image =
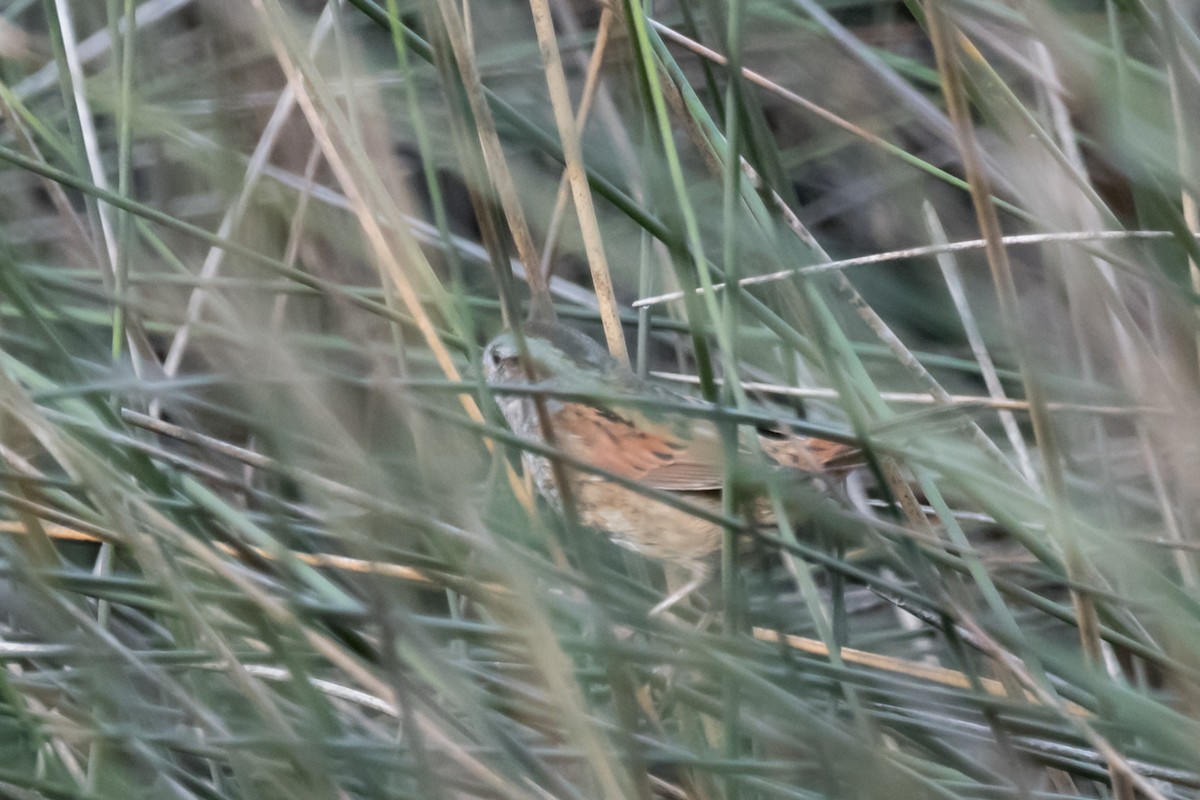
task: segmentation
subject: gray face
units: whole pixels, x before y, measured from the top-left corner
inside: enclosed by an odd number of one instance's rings
[[[552,380],[560,376],[578,380],[588,375],[599,376],[621,369],[604,348],[586,336],[572,329],[554,324],[530,323],[525,326],[525,340],[534,377],[539,382]],[[483,352],[483,371],[489,382],[514,383],[527,382],[527,375],[520,362],[515,338],[511,332],[505,331],[492,340]]]
[[[528,385],[528,374],[521,363],[515,339],[510,331],[506,331],[500,334],[487,345],[482,354],[482,366],[487,382],[495,384]],[[571,359],[547,340],[528,330],[525,339],[530,361],[529,366],[537,383],[548,383],[573,368]],[[528,395],[497,393],[494,399],[513,432],[524,438],[539,440],[543,438],[535,404]],[[552,502],[557,502],[557,488],[552,477],[552,467],[547,459],[525,450],[522,457],[540,492]],[[552,409],[557,402],[547,399],[547,406]]]
[[[514,382],[523,376],[515,343],[510,333],[504,332],[491,341],[483,351],[482,362],[485,377],[489,383],[503,383]]]

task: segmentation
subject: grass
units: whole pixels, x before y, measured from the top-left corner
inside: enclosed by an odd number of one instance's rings
[[[1199,796],[1200,620],[1196,532],[1198,293],[1195,141],[1197,30],[1185,8],[1168,4],[641,2],[370,0],[217,4],[188,0],[15,1],[0,8],[0,574],[0,788],[11,797],[759,798],[1186,798]],[[668,616],[646,614],[668,592],[661,564],[620,548],[543,501],[525,478],[519,452],[556,453],[509,431],[493,400],[523,388],[485,385],[481,346],[531,313],[587,330],[640,375],[712,403],[567,389],[543,401],[626,402],[654,414],[711,418],[724,432],[774,426],[860,445],[868,463],[847,479],[773,486],[767,498],[789,522],[747,537],[731,493],[718,511],[648,488],[644,493],[727,527],[718,579]],[[603,476],[595,465],[561,456],[561,465]]]

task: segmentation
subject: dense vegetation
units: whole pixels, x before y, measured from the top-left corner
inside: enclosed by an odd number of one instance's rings
[[[914,798],[1199,797],[1200,683],[1198,297],[1200,30],[1194,6],[1172,2],[636,0],[293,0],[9,0],[0,7],[0,795],[17,798]],[[715,580],[667,614],[647,614],[668,590],[662,563],[621,548],[540,499],[522,473],[524,439],[507,428],[479,368],[482,345],[534,309],[622,349],[639,375],[714,403],[700,408],[731,436],[759,426],[857,444],[865,463],[850,476],[775,485],[770,502],[807,508],[788,524],[749,530],[732,498],[716,517],[728,530]]]

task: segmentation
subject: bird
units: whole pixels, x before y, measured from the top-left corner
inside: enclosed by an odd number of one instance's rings
[[[675,588],[649,612],[659,616],[702,586],[711,575],[713,558],[724,542],[724,526],[611,480],[611,474],[651,489],[669,493],[717,515],[722,511],[721,493],[725,488],[727,448],[716,425],[709,419],[675,410],[651,408],[658,401],[665,405],[703,405],[697,400],[636,375],[588,336],[559,322],[528,321],[522,329],[529,360],[523,362],[515,333],[507,329],[495,337],[482,351],[482,370],[489,385],[499,386],[495,401],[514,435],[543,444],[547,443],[533,393],[503,393],[503,387],[540,388],[546,423],[550,424],[553,444],[564,454],[604,472],[583,471],[564,462],[562,468],[575,512],[583,525],[609,535],[617,544],[668,565],[668,586],[674,573]],[[818,438],[772,433],[758,442],[778,470],[815,474],[847,470],[861,463],[861,452],[852,445]],[[562,509],[562,494],[551,459],[525,449],[521,458],[539,493],[552,505]],[[764,497],[748,505],[753,522],[765,523],[774,518]],[[605,399],[572,399],[592,392]]]

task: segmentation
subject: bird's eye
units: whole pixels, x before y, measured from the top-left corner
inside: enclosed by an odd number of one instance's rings
[[[493,367],[499,368],[503,362],[505,360],[498,349],[491,349],[490,358]]]

